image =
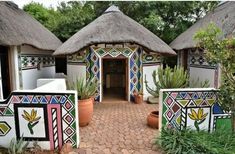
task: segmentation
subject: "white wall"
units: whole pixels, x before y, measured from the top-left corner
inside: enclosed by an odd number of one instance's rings
[[[77,78],[82,78],[80,77],[85,78],[86,78],[86,65],[84,64],[85,65],[81,64],[78,64],[74,65],[76,64],[69,65],[71,64],[67,64],[67,78],[69,83],[74,82],[75,82]]]
[[[44,67],[44,66],[39,69],[35,68],[30,69],[26,69],[22,70],[22,88],[25,89],[33,89],[37,87],[37,79],[42,78],[54,78],[55,74],[55,66],[48,66]],[[22,45],[20,51],[21,54],[26,54],[38,56],[42,55],[46,56],[44,55],[52,56],[50,55],[54,52],[53,51],[49,51],[38,49],[32,46],[28,45]]]
[[[147,100],[148,95],[149,96],[153,96],[149,94],[146,89],[145,81],[145,77],[146,75],[146,79],[148,82],[149,87],[155,89],[155,85],[153,81],[152,75],[153,71],[158,70],[158,68],[162,65],[156,64],[158,65],[152,65],[148,66],[148,65],[143,66],[143,86],[144,100]]]
[[[214,87],[215,74],[215,70],[213,69],[198,68],[196,67],[190,67],[190,82],[194,81],[192,80],[197,81],[198,77],[200,82],[204,82],[205,80],[209,80],[210,86],[210,87]]]
[[[66,89],[66,79],[38,79],[37,82],[37,88],[32,91],[40,91],[38,92],[42,91],[44,92],[59,91],[65,91]]]
[[[41,68],[41,70],[34,69],[22,70],[22,77],[23,89],[33,89],[37,87],[37,79],[42,78],[53,78],[55,75],[55,66],[50,66],[52,67],[45,67]]]

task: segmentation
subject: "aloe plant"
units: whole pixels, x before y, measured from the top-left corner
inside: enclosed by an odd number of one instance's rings
[[[25,142],[23,139],[23,137],[21,137],[20,140],[17,140],[14,138],[11,140],[10,145],[8,149],[8,153],[11,154],[23,154],[25,151],[29,143],[30,142]]]
[[[78,98],[82,100],[85,99],[87,99],[95,95],[97,86],[98,86],[98,81],[96,80],[89,80],[87,81],[83,78],[78,78],[74,84],[73,85],[74,89],[76,90],[78,94]]]
[[[159,96],[159,91],[160,89],[177,88],[182,88],[187,86],[188,82],[188,76],[186,71],[184,71],[184,69],[180,67],[174,67],[174,69],[171,68],[167,66],[165,69],[160,68],[159,67],[158,72],[154,71],[152,75],[154,84],[155,84],[155,89],[150,88],[146,79],[146,76],[145,79],[146,89],[152,96],[157,97]],[[158,76],[158,81],[157,79]]]

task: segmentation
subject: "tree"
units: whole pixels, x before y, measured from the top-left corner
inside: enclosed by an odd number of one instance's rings
[[[71,1],[66,3],[64,2],[60,3],[60,4],[55,11],[53,8],[44,8],[41,4],[37,3],[32,3],[25,5],[23,9],[34,17],[63,41],[67,40],[70,37],[83,27],[92,21],[103,13],[109,6],[113,4],[119,7],[121,11],[141,24],[158,36],[167,43],[170,43],[176,37],[199,19],[204,16],[206,12],[214,8],[219,2],[202,2],[198,1],[188,2],[173,2],[160,1],[150,2],[146,1],[142,2],[138,1],[101,1],[97,2],[95,1],[85,2],[75,1]]]
[[[235,47],[235,38],[231,37],[231,38],[220,39],[224,36],[222,33],[220,29],[213,24],[210,24],[207,28],[196,33],[195,38],[198,42],[198,47],[203,49],[206,53],[206,56],[209,62],[214,63],[219,65],[222,71],[222,86],[220,87],[219,98],[222,106],[224,110],[228,112],[228,113],[231,112],[232,118],[232,127],[233,133],[235,130],[235,51],[234,53]]]

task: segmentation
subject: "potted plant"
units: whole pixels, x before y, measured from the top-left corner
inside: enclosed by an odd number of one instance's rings
[[[147,117],[147,123],[149,127],[150,125],[150,127],[158,129],[159,127],[159,111],[152,111]]]
[[[143,101],[143,93],[141,92],[137,93],[134,93],[134,102],[137,104],[141,104]]]
[[[97,85],[97,81],[93,80],[86,81],[84,78],[79,78],[81,79],[77,79],[75,84],[74,85],[74,89],[77,90],[78,96],[78,102],[79,120],[79,126],[83,127],[89,124],[92,118],[93,112],[93,101],[96,90]]]

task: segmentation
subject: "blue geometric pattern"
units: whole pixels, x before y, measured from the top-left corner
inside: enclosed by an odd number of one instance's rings
[[[142,67],[143,69],[142,64],[143,66],[142,61],[142,52],[139,48],[137,51],[133,53],[130,59],[130,97],[132,102],[134,99],[133,93],[134,94],[136,92],[142,92],[143,88],[143,72]]]
[[[86,69],[87,71],[87,80],[94,80],[94,79],[98,81],[99,83],[100,81],[100,59],[92,49],[92,48],[89,49],[91,50],[87,52],[87,57],[86,55],[87,59],[86,58],[87,65]],[[96,101],[100,101],[100,84],[98,83],[96,91],[95,101],[96,99]]]

